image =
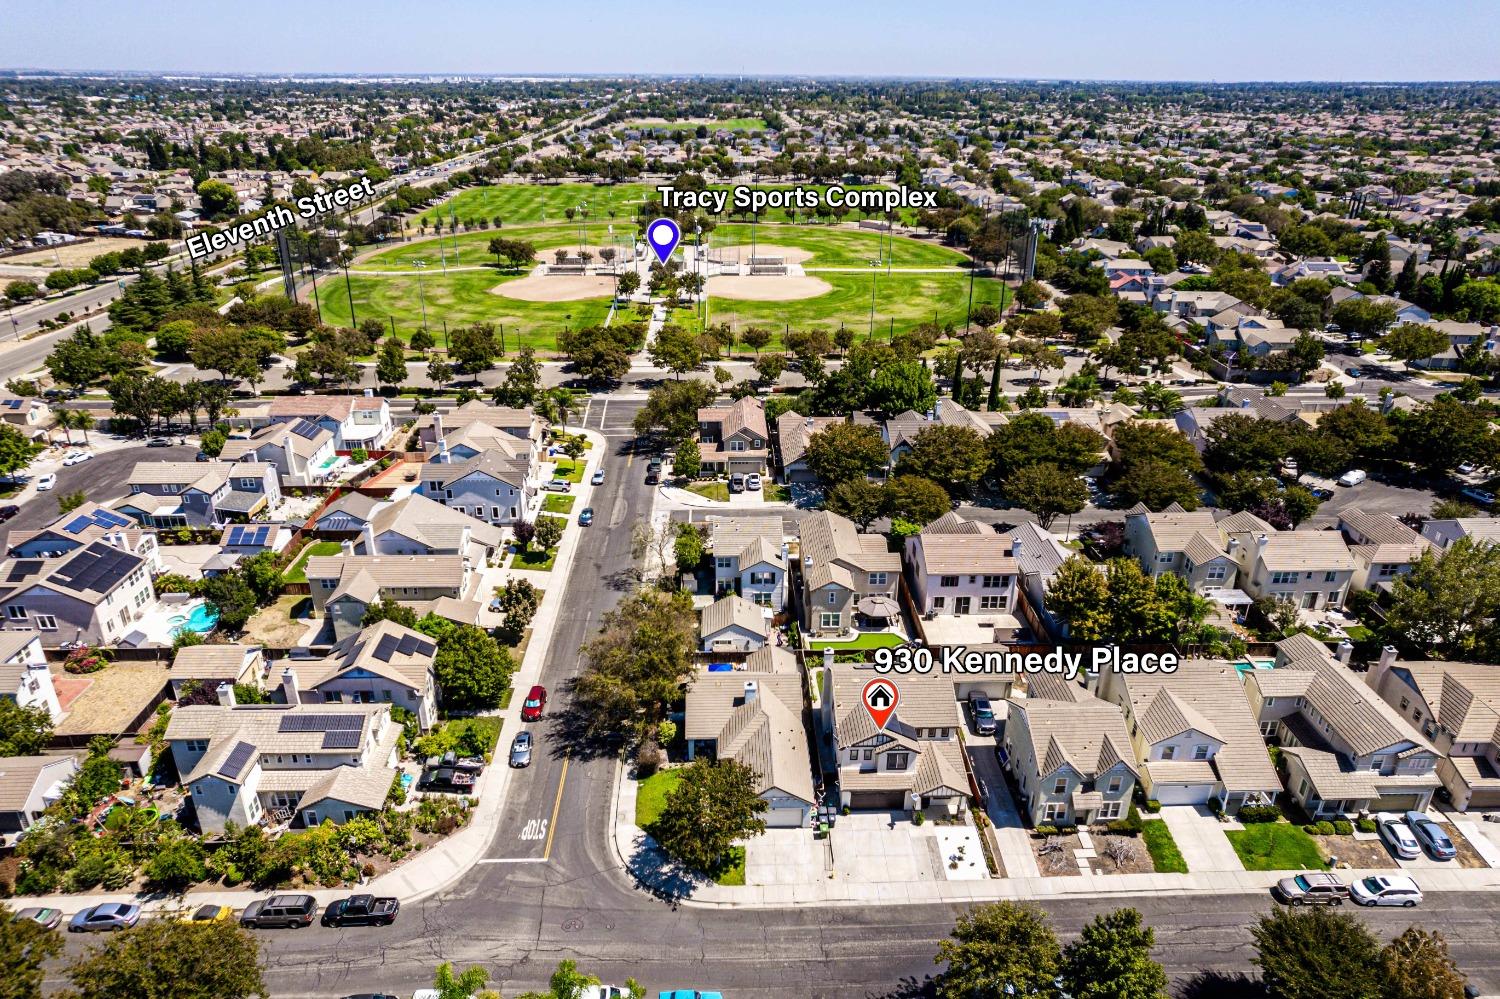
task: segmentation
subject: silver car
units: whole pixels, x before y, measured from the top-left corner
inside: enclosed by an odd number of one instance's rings
[[[1457,852],[1454,842],[1441,827],[1423,812],[1413,810],[1406,813],[1406,822],[1415,837],[1433,858],[1440,860],[1448,860],[1456,858]]]
[[[510,752],[509,762],[511,767],[522,768],[529,766],[532,755],[532,734],[527,731],[522,731],[514,738]]]
[[[1399,816],[1392,813],[1381,813],[1376,818],[1379,835],[1398,858],[1405,859],[1416,859],[1422,855],[1422,850],[1415,836]]]
[[[121,930],[135,926],[140,919],[141,911],[138,905],[123,903],[104,903],[84,910],[76,914],[69,923],[69,932],[92,932]]]

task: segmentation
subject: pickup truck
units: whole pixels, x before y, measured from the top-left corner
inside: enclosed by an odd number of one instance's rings
[[[357,894],[328,904],[322,916],[322,924],[326,926],[365,925],[389,925],[394,922],[400,907],[398,899],[391,897],[377,897],[366,894]]]

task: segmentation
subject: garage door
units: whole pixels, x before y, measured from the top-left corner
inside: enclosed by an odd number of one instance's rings
[[[1500,808],[1500,791],[1494,790],[1476,790],[1470,795],[1469,806],[1471,810]]]
[[[1183,805],[1202,804],[1208,802],[1213,786],[1205,784],[1172,784],[1158,783],[1152,785],[1152,796],[1163,805]]]
[[[1416,809],[1423,796],[1419,794],[1404,794],[1400,795],[1387,795],[1369,802],[1369,810],[1373,812],[1403,812],[1409,810]]]
[[[899,809],[904,807],[905,799],[905,792],[898,790],[890,791],[874,790],[851,791],[850,807],[854,809]]]
[[[805,825],[806,811],[803,807],[772,807],[762,814],[767,826],[777,828],[797,828]]]

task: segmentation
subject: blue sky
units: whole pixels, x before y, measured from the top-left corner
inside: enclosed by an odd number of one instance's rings
[[[981,0],[965,5],[859,0],[836,4],[763,0],[741,3],[707,0],[629,3],[618,0],[349,0],[333,4],[314,0],[0,0],[0,68],[171,70],[202,72],[465,73],[670,73],[1219,80],[1463,80],[1500,78],[1500,6],[1495,0],[1193,0],[1073,0]]]

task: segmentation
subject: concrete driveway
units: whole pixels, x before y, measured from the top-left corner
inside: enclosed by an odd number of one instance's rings
[[[1165,821],[1191,873],[1244,870],[1242,863],[1225,835],[1225,829],[1238,827],[1234,824],[1221,823],[1206,806],[1163,806],[1158,817]]]
[[[815,838],[812,829],[778,829],[772,828],[746,842],[746,884],[751,886],[764,885],[804,885],[823,881],[827,875],[828,844]]]

